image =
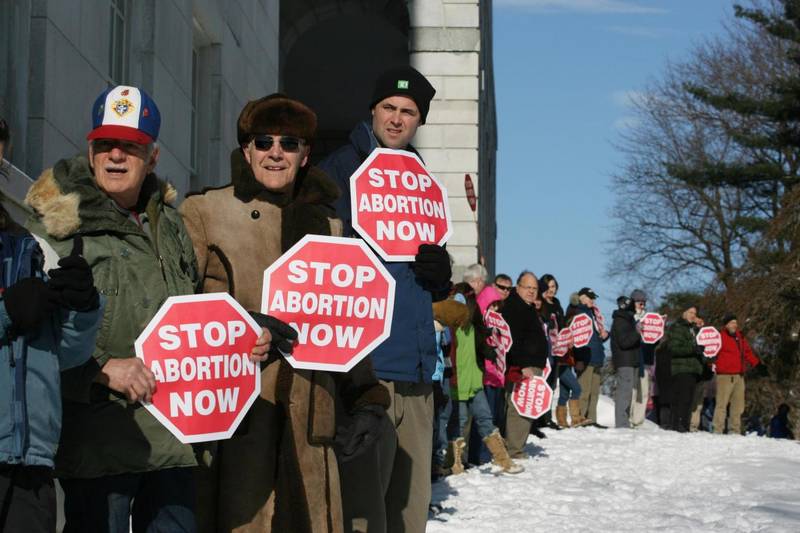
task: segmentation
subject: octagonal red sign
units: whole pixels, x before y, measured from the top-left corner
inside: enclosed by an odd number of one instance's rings
[[[573,344],[577,349],[588,345],[594,333],[593,323],[591,318],[587,313],[582,313],[575,316],[569,326],[572,336]]]
[[[540,417],[551,409],[554,395],[552,389],[547,383],[545,378],[541,376],[536,376],[532,378],[528,378],[514,384],[511,399],[517,412],[524,417],[536,419]]]
[[[552,344],[551,352],[554,357],[562,357],[566,355],[572,344],[572,333],[570,328],[563,328],[555,335]]]
[[[151,403],[143,405],[184,444],[225,439],[231,436],[260,392],[260,372],[257,365],[250,361],[249,356],[262,330],[248,313],[228,293],[211,293],[198,295],[169,297],[135,342],[135,353],[156,376],[157,386]]]
[[[646,313],[639,322],[642,340],[644,343],[653,344],[659,341],[663,337],[665,329],[665,322],[664,317],[657,313],[651,313]]]
[[[394,303],[395,281],[369,247],[360,239],[307,235],[284,254],[264,272],[261,312],[279,318],[298,331],[298,342],[291,354],[283,354],[294,368],[347,372],[390,335]]]
[[[722,338],[720,332],[712,326],[706,326],[699,330],[696,336],[697,344],[704,347],[704,356],[709,358],[717,355],[721,349],[722,345]]]
[[[385,261],[413,261],[420,244],[432,244],[443,245],[450,237],[453,231],[446,189],[425,167],[417,155],[407,151],[376,148],[350,178],[350,188],[352,211],[352,226]]]

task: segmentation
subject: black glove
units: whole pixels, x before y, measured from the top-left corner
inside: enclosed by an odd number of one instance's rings
[[[34,332],[40,323],[56,309],[56,296],[42,279],[36,278],[26,278],[5,289],[3,298],[7,313],[17,333],[26,334]]]
[[[99,294],[95,287],[91,269],[86,260],[82,257],[83,245],[81,236],[76,235],[70,255],[60,259],[58,263],[59,267],[50,271],[50,287],[57,296],[58,303],[64,308],[82,312],[96,310],[99,306]]]
[[[438,287],[444,285],[449,281],[452,274],[450,259],[449,255],[443,247],[431,244],[420,244],[419,249],[412,267],[417,277],[424,281],[432,284]]]
[[[368,450],[381,436],[381,427],[385,413],[384,406],[373,404],[368,404],[358,408],[354,411],[349,425],[345,427],[340,427],[335,439],[335,447],[339,461],[344,463],[354,460]]]
[[[258,325],[269,330],[272,338],[270,346],[275,347],[285,354],[291,353],[298,335],[296,330],[282,321],[274,317],[253,311],[249,312]]]

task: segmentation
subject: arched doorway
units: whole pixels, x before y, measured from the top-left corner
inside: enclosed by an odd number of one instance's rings
[[[369,117],[368,107],[375,78],[389,66],[409,63],[409,16],[406,2],[402,0],[315,0],[300,2],[293,0],[280,0],[280,40],[281,44],[280,85],[282,91],[306,103],[316,111],[319,121],[319,133],[312,158],[317,161],[345,143],[350,132],[357,122]]]

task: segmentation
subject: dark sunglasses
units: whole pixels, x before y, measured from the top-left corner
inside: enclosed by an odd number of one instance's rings
[[[269,151],[272,147],[276,139],[281,147],[282,151],[292,153],[298,152],[300,148],[306,142],[301,138],[287,136],[276,137],[269,135],[258,135],[253,138],[253,142],[256,149],[262,151]]]
[[[500,290],[508,292],[509,291],[512,289],[512,286],[508,286],[497,284],[495,284],[495,287]]]

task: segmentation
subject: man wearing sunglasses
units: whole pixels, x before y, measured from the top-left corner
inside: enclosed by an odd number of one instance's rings
[[[502,300],[507,299],[511,293],[511,292],[514,287],[513,281],[509,275],[503,274],[498,274],[495,278],[494,282],[494,286],[498,291]]]
[[[367,359],[345,375],[322,372],[294,369],[276,349],[262,367],[262,390],[239,431],[232,439],[203,446],[204,463],[199,470],[198,520],[201,532],[234,531],[340,531],[342,527],[340,488],[334,442],[355,456],[363,442],[390,426],[384,412],[389,403],[388,393],[378,382]],[[228,292],[247,310],[260,309],[264,270],[306,234],[340,236],[342,225],[331,206],[340,193],[338,187],[324,172],[307,163],[317,126],[316,114],[303,103],[278,93],[248,103],[241,112],[237,125],[239,146],[231,154],[231,184],[190,195],[180,208],[195,249],[203,292]],[[297,332],[273,318],[257,314],[257,320],[271,326],[273,341],[283,353],[290,353]],[[353,417],[352,430],[336,434],[338,420],[335,406]]]
[[[341,469],[346,523],[359,527],[366,521],[370,531],[397,531],[416,533],[425,531],[431,492],[430,478],[432,450],[433,391],[432,382],[437,360],[432,302],[446,298],[450,286],[451,268],[448,254],[441,246],[421,245],[414,262],[395,262],[384,264],[397,283],[391,336],[370,354],[377,375],[390,391],[392,404],[387,412],[394,423],[398,441],[396,453],[382,454],[377,449],[373,455]],[[347,143],[320,164],[336,181],[343,192],[336,204],[337,214],[344,221],[344,236],[358,236],[352,229],[349,178],[376,147],[416,151],[410,143],[420,125],[424,125],[435,90],[424,76],[410,66],[389,69],[378,77],[369,105],[372,119],[356,125]],[[378,464],[379,468],[368,468],[367,464]]]

